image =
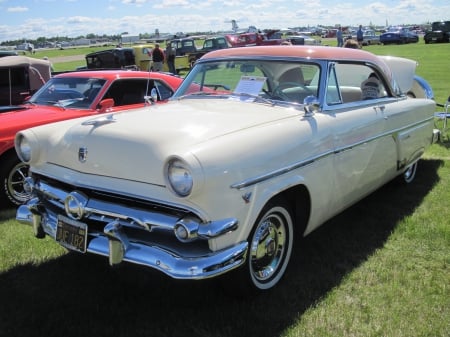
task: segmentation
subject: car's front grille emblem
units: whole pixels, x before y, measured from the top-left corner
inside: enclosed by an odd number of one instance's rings
[[[87,158],[87,156],[88,152],[87,147],[80,147],[78,153],[78,157],[79,161],[83,163],[86,162]]]

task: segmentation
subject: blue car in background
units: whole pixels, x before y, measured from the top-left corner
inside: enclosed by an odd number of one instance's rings
[[[414,43],[418,43],[419,39],[418,35],[407,27],[390,27],[386,32],[380,35],[380,43],[385,44],[395,44]]]

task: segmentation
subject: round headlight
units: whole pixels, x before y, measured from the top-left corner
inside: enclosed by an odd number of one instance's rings
[[[17,139],[17,145],[16,147],[19,158],[24,162],[29,162],[31,159],[31,145],[29,141],[25,136],[20,134]]]
[[[171,189],[178,195],[183,197],[187,196],[191,193],[193,185],[193,178],[190,170],[188,165],[182,161],[178,159],[173,159],[168,163],[167,170],[167,176]]]

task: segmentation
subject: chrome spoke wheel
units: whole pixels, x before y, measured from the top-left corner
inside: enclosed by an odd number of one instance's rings
[[[403,174],[403,178],[406,184],[407,183],[411,183],[414,179],[416,174],[417,166],[418,165],[417,162],[407,168],[407,169]]]
[[[29,166],[21,162],[20,162],[15,165],[9,173],[6,180],[6,191],[7,195],[12,202],[17,205],[25,203],[30,198],[30,194],[24,190],[24,183],[25,179],[28,175]]]
[[[250,241],[249,252],[249,265],[250,275],[253,285],[260,289],[268,289],[276,285],[283,275],[289,261],[292,249],[293,237],[293,227],[291,215],[287,208],[280,206],[273,206],[268,209],[257,224]]]

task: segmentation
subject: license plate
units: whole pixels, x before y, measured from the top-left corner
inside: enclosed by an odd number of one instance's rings
[[[56,241],[63,246],[69,249],[81,252],[86,252],[87,238],[87,233],[88,231],[87,224],[60,215],[58,218],[56,233]]]

